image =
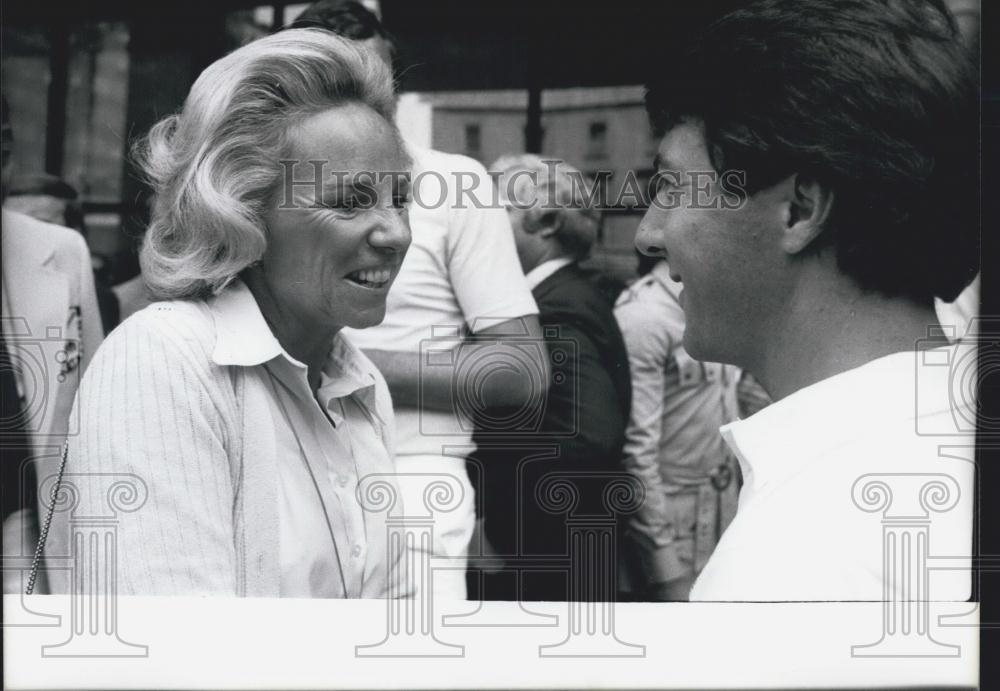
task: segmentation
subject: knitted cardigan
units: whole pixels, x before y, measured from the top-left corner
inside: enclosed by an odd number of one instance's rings
[[[64,491],[70,495],[68,505],[58,503],[45,551],[50,587],[55,594],[69,591],[69,517],[76,518],[77,530],[86,517],[105,517],[93,530],[115,535],[117,554],[117,591],[122,594],[274,596],[280,595],[276,439],[268,399],[272,395],[263,366],[230,362],[216,350],[217,330],[211,300],[156,303],[130,317],[103,342],[81,383],[73,411],[80,416],[80,434],[69,439]],[[384,380],[377,378],[375,406],[384,420],[392,421],[391,400]],[[381,431],[392,458],[391,425]],[[41,491],[46,497],[55,477],[41,479]]]

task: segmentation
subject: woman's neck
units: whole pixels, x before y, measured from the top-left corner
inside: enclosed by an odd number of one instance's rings
[[[244,280],[253,295],[266,322],[284,350],[292,357],[307,366],[307,376],[310,388],[314,393],[319,387],[321,373],[332,344],[333,339],[342,327],[338,325],[322,325],[300,313],[282,302],[271,290],[260,268],[245,272]]]

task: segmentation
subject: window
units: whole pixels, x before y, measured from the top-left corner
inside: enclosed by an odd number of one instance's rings
[[[588,139],[587,158],[607,158],[607,123],[602,121],[596,122],[591,122],[589,126]]]
[[[482,154],[481,126],[476,122],[471,124],[466,124],[464,129],[465,137],[465,154],[477,158]]]

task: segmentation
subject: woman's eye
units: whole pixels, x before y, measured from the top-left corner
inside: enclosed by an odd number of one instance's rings
[[[341,212],[353,213],[359,210],[360,205],[357,199],[353,197],[339,200],[322,206],[325,208],[336,211]]]

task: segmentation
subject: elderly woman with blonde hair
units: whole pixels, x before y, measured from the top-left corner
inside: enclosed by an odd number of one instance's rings
[[[73,495],[74,508],[56,511],[45,552],[48,563],[80,555],[67,544],[75,516],[109,515],[109,486],[118,481],[130,484],[134,505],[117,512],[117,590],[124,594],[320,597],[384,597],[402,594],[390,581],[400,552],[389,545],[384,514],[366,511],[361,502],[366,476],[391,482],[393,415],[386,383],[368,359],[339,333],[342,327],[368,327],[383,320],[386,297],[411,239],[405,215],[407,158],[393,122],[394,99],[390,71],[375,53],[319,30],[292,30],[258,40],[218,60],[200,75],[180,112],[155,125],[139,152],[155,193],[151,222],[141,252],[143,274],[158,302],[132,316],[110,335],[96,354],[77,396],[80,433],[69,438],[61,489]],[[55,592],[68,590],[68,571],[49,569]]]

